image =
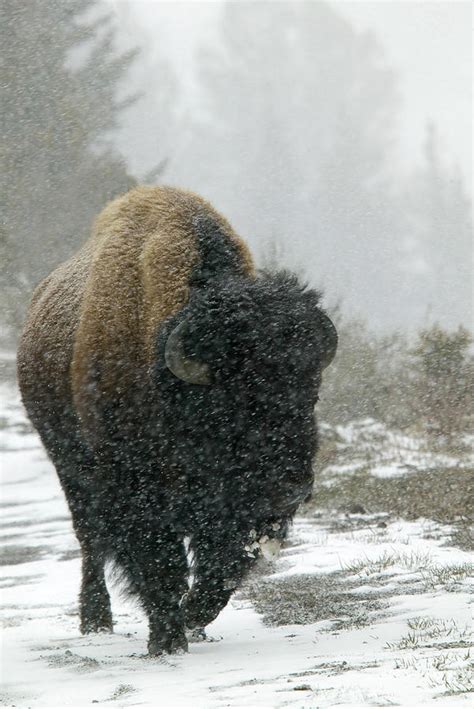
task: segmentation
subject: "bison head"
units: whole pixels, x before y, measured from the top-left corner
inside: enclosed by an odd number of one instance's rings
[[[308,352],[312,345],[311,357],[313,366],[321,371],[329,365],[335,356],[337,345],[337,332],[331,320],[317,305],[319,295],[298,285],[296,278],[285,273],[275,277],[260,278],[254,281],[235,279],[229,283],[216,282],[214,286],[193,293],[190,304],[182,313],[180,321],[167,336],[164,357],[168,369],[178,378],[190,384],[211,385],[226,369],[230,379],[229,367],[236,364],[241,372],[234,372],[234,376],[260,365],[261,372],[272,360],[271,349],[265,341],[265,335],[276,337],[278,342],[272,343],[275,348],[276,359],[281,361],[293,353],[296,359],[305,348]],[[264,352],[258,353],[256,345],[264,343]]]
[[[228,506],[248,536],[253,529],[260,536],[272,536],[271,531],[291,517],[299,504],[310,492],[313,480],[312,464],[316,448],[316,429],[314,415],[322,373],[336,353],[337,337],[335,327],[320,307],[318,293],[300,285],[295,277],[284,274],[264,274],[255,279],[235,277],[220,278],[192,291],[188,305],[164,326],[158,342],[157,416],[160,422],[161,448],[172,465],[181,469],[195,497],[201,495],[203,505]]]

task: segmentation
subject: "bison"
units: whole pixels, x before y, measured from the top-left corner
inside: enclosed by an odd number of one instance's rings
[[[203,628],[215,619],[263,549],[282,540],[299,504],[309,495],[313,481],[312,464],[317,445],[314,411],[323,369],[333,360],[337,343],[336,329],[319,305],[320,296],[287,273],[256,273],[249,250],[227,221],[204,200],[189,192],[167,187],[139,187],[109,204],[98,218],[90,238],[74,256],[51,273],[37,288],[21,338],[18,355],[18,377],[24,405],[58,473],[82,553],[82,581],[80,593],[80,632],[112,631],[111,605],[104,577],[104,562],[111,560],[120,570],[129,591],[137,596],[149,619],[149,654],[187,650],[186,629]]]

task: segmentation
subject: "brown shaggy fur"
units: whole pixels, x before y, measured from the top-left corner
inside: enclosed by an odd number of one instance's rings
[[[242,270],[250,275],[254,273],[252,258],[247,247],[224,218],[207,202],[193,193],[169,187],[139,187],[110,203],[97,219],[90,238],[76,255],[60,266],[37,287],[17,356],[23,396],[33,395],[40,379],[58,401],[65,399],[64,386],[70,386],[73,400],[85,434],[92,439],[100,426],[94,401],[110,398],[119,403],[139,379],[146,378],[153,340],[161,322],[181,308],[187,302],[189,274],[199,258],[193,222],[198,216],[210,217],[237,249],[242,261]],[[95,376],[100,365],[100,377]]]

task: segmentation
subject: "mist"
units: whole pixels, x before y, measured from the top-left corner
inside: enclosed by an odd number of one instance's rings
[[[111,0],[90,3],[74,0],[69,14],[59,3],[19,5],[9,1],[3,11],[5,66],[13,69],[4,91],[5,123],[2,224],[4,336],[12,343],[21,325],[30,294],[41,278],[82,244],[103,204],[138,183],[174,185],[197,192],[217,207],[249,244],[260,266],[293,270],[324,293],[326,306],[366,322],[371,332],[411,332],[437,324],[447,329],[472,325],[471,78],[470,3],[340,2],[175,2]],[[19,27],[23,27],[22,43],[15,39]],[[38,83],[36,65],[44,67]]]
[[[123,47],[138,43],[142,49],[130,75],[134,88],[145,93],[124,118],[116,143],[134,175],[144,176],[158,164],[167,163],[160,180],[197,191],[219,207],[251,246],[263,266],[274,260],[304,275],[311,284],[323,289],[329,305],[339,304],[347,314],[364,318],[375,331],[412,330],[437,322],[449,328],[472,323],[471,230],[471,127],[470,8],[467,3],[290,2],[286,3],[126,2],[113,2]]]

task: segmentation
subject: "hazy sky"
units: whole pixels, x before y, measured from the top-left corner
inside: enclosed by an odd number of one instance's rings
[[[357,30],[372,30],[383,46],[389,63],[396,71],[399,77],[399,86],[403,102],[400,113],[403,157],[408,163],[419,156],[426,124],[430,119],[437,125],[447,161],[458,161],[469,184],[472,185],[472,5],[470,1],[444,0],[440,2],[429,0],[418,2],[411,0],[380,0],[376,2],[338,0],[330,4],[336,6],[341,15],[347,18]]]
[[[439,129],[439,135],[445,158],[451,164],[459,163],[470,190],[472,183],[472,7],[470,0],[415,1],[411,0],[331,0],[330,4],[359,31],[374,31],[384,49],[388,63],[398,75],[401,100],[400,111],[400,141],[399,154],[401,163],[408,167],[419,163],[425,129],[428,122],[433,121]],[[134,36],[138,31],[148,36],[152,44],[154,36],[160,38],[156,53],[165,50],[171,56],[173,65],[188,87],[193,85],[193,53],[198,45],[212,43],[216,38],[221,1],[175,0],[166,3],[161,0],[130,0],[128,9],[122,0],[108,0],[114,3],[125,22],[130,18],[129,32],[131,41],[140,42],[140,37]]]

